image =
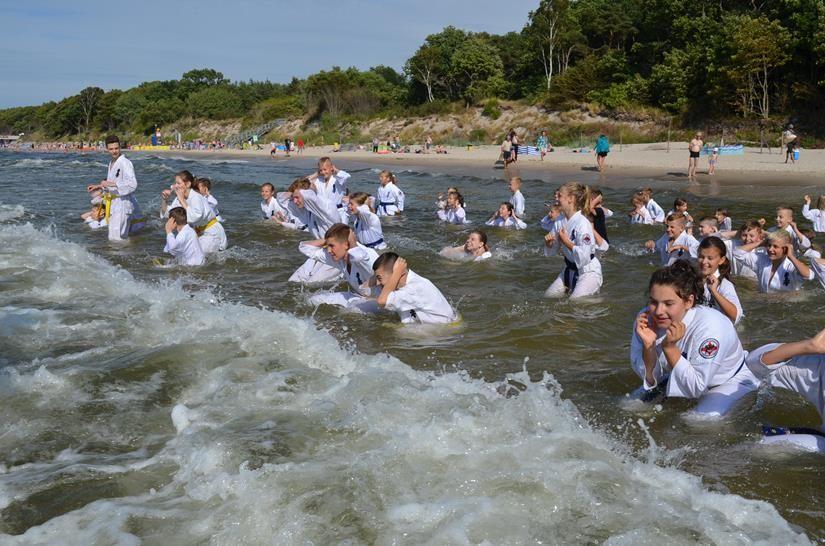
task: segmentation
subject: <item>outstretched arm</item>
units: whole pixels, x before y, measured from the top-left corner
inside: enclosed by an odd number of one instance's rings
[[[781,344],[776,348],[763,354],[761,358],[762,363],[766,365],[771,365],[786,361],[797,356],[816,354],[825,354],[825,328],[815,336],[806,340]]]

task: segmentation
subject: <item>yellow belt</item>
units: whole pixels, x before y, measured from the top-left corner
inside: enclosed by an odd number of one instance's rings
[[[120,197],[107,192],[103,194],[102,198],[103,197],[105,209],[105,215],[104,217],[106,222],[108,223],[110,216],[111,204],[114,199],[118,199]]]
[[[217,218],[213,218],[213,219],[203,226],[195,227],[195,230],[198,236],[201,236],[205,230],[206,230],[218,223],[218,222]]]

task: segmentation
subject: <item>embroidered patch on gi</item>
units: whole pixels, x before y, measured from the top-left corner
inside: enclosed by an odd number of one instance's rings
[[[585,234],[583,238],[583,242],[586,244],[591,244],[591,239],[589,235],[590,234]]]
[[[710,359],[714,357],[718,353],[719,347],[719,341],[713,338],[708,338],[700,344],[699,353],[703,358]]]

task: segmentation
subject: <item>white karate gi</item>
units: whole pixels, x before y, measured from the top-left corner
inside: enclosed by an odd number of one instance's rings
[[[289,218],[289,213],[286,207],[281,204],[276,196],[271,196],[268,202],[262,200],[260,205],[263,219],[268,220],[272,219],[280,213],[287,221]]]
[[[744,244],[738,239],[723,239],[726,246],[726,255],[731,266],[731,272],[733,275],[751,279],[757,279],[757,275],[755,271],[744,263],[742,260],[735,259],[733,252]],[[756,250],[748,252],[755,254]]]
[[[600,262],[596,256],[597,245],[591,222],[578,210],[565,224],[565,228],[574,246],[572,251],[557,240],[565,261],[565,267],[555,280],[545,292],[545,297],[558,297],[564,295],[570,289],[570,299],[592,295],[598,292],[603,282]]]
[[[733,283],[726,279],[721,279],[718,269],[713,275],[719,280],[718,293],[735,306],[737,310],[737,314],[735,320],[733,321],[735,325],[739,323],[744,316],[744,312],[739,298]],[[705,304],[710,307],[715,309],[721,312],[721,308],[713,297],[706,283],[704,287]]]
[[[218,203],[217,199],[211,193],[205,197],[206,201],[210,206],[214,214],[218,221],[218,222],[223,223],[224,221],[220,214]]]
[[[115,182],[117,187],[111,188],[107,187],[103,190],[114,197],[111,202],[110,213],[108,221],[108,238],[112,241],[126,240],[132,229],[132,219],[139,219],[143,217],[134,195],[137,188],[137,181],[132,163],[124,155],[120,155],[116,160],[110,162],[108,167],[107,180]]]
[[[654,222],[661,223],[665,222],[666,218],[664,211],[660,205],[656,201],[651,198],[646,204],[645,206]]]
[[[551,246],[544,244],[543,248],[544,256],[549,257],[558,256],[560,249],[560,242],[558,238],[559,231],[567,225],[567,219],[564,214],[560,214],[554,221],[549,216],[545,215],[540,222],[541,227],[556,237],[556,238]]]
[[[197,192],[190,189],[186,199],[187,206],[186,210],[187,214],[187,223],[198,232],[200,228],[208,225],[211,221],[216,219],[214,212],[204,196]],[[199,233],[199,243],[204,254],[209,254],[225,250],[228,244],[226,234],[222,225],[216,221],[209,227]],[[182,206],[176,196],[168,210]]]
[[[310,259],[337,270],[350,286],[350,290],[345,292],[323,292],[313,295],[309,301],[314,305],[326,304],[339,306],[362,311],[378,311],[378,305],[372,300],[368,300],[368,296],[377,296],[379,292],[376,286],[371,289],[367,284],[373,275],[372,265],[378,256],[376,251],[360,244],[348,250],[348,261],[341,260],[336,262],[330,253],[323,248],[303,242],[299,244],[299,250]]]
[[[513,228],[517,230],[527,229],[527,224],[518,217],[512,216],[506,219],[497,216],[487,221],[486,224],[488,226],[504,228]]]
[[[645,379],[644,346],[635,331],[635,320],[631,343],[631,365],[642,380],[644,390],[650,390],[666,380],[665,392],[668,397],[700,399],[695,411],[701,414],[720,417],[730,411],[735,403],[744,396],[758,387],[758,381],[745,364],[746,353],[743,349],[733,324],[728,318],[718,311],[709,307],[701,306],[688,309],[683,320],[686,330],[684,336],[676,343],[682,356],[671,371],[661,345],[667,332],[659,331],[656,343],[657,363],[653,371],[654,384],[647,384]]]
[[[358,242],[369,248],[380,250],[387,248],[387,245],[384,240],[382,227],[380,219],[376,214],[371,211],[368,205],[364,204],[357,207],[357,213],[350,215]]]
[[[337,173],[331,175],[328,179],[324,179],[319,176],[315,181],[315,185],[318,195],[330,201],[337,211],[339,217],[338,222],[346,223],[347,213],[346,208],[342,203],[342,198],[348,194],[347,187],[348,181],[351,175],[343,170],[338,170]]]
[[[385,307],[397,313],[403,323],[443,324],[457,321],[457,315],[455,311],[440,291],[429,280],[418,275],[411,270],[408,270],[406,284],[392,292],[388,295]]]
[[[799,237],[790,225],[783,228],[790,236],[794,247],[794,251],[798,254],[803,254],[811,248],[811,241],[807,236],[803,235]],[[768,232],[776,232],[779,228],[775,226],[769,229]]]
[[[389,182],[385,185],[379,185],[377,192],[377,199],[375,205],[376,212],[380,216],[392,216],[404,211],[405,196],[402,190],[396,186],[393,182]]]
[[[802,214],[804,217],[812,222],[814,231],[820,233],[825,232],[825,210],[811,208],[808,204],[803,205]]]
[[[438,218],[450,224],[464,224],[469,223],[466,217],[465,209],[459,205],[457,208],[448,208],[437,211]]]
[[[483,261],[488,259],[492,257],[492,255],[491,251],[486,251],[480,255],[475,257],[473,260],[474,262]]]
[[[509,201],[513,206],[515,214],[518,218],[524,218],[525,206],[525,200],[523,195],[520,190],[515,191]]]
[[[745,252],[740,249],[734,249],[734,259],[741,262],[756,272],[759,285],[759,291],[764,293],[799,290],[805,280],[813,280],[814,272],[808,277],[803,277],[789,259],[786,257],[774,273],[772,266],[772,262],[765,252]]]
[[[107,226],[108,224],[105,218],[100,220],[94,220],[90,218],[86,218],[84,221],[90,229],[95,230],[100,229]]]
[[[725,218],[721,223],[719,226],[719,230],[722,231],[731,231],[732,229],[732,219],[729,217],[725,217]]]
[[[167,242],[163,251],[172,255],[176,264],[187,266],[202,266],[205,260],[196,231],[187,224],[182,227],[178,228],[177,234],[171,233],[167,233]]]
[[[313,235],[317,239],[323,239],[328,229],[336,223],[340,223],[340,216],[333,202],[321,195],[311,190],[299,190],[303,200],[304,208],[297,207],[294,202],[290,202],[289,210]],[[341,271],[322,262],[309,258],[303,265],[290,276],[289,282],[310,283],[324,283],[341,279]]]
[[[819,281],[822,287],[825,288],[825,265],[819,263],[819,261],[815,258],[810,259],[810,267],[814,275],[814,278]]]
[[[643,207],[636,211],[630,217],[630,223],[633,224],[652,225],[655,223],[653,218],[647,208]]]
[[[655,246],[655,250],[659,252],[662,266],[670,266],[678,260],[683,259],[690,261],[697,259],[699,242],[685,230],[671,243],[667,234],[665,234],[656,241]],[[669,252],[668,249],[675,246],[683,246],[688,248],[688,253],[682,249],[678,249]]]

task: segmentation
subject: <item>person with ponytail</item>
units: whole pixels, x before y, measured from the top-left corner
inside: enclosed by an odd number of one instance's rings
[[[545,293],[545,297],[560,297],[569,292],[571,298],[585,297],[597,293],[602,285],[602,274],[601,265],[596,255],[598,244],[591,222],[586,215],[590,212],[590,196],[588,187],[574,182],[568,182],[559,188],[558,201],[567,220],[566,225],[555,235],[549,233],[545,237],[546,244],[552,246],[557,238],[564,257],[565,267]]]
[[[375,204],[375,208],[378,216],[393,216],[403,212],[404,208],[405,197],[403,192],[397,185],[397,178],[393,173],[387,170],[383,170],[379,174],[380,185],[377,191],[377,199]]]
[[[758,382],[745,364],[746,355],[733,324],[727,317],[715,309],[704,305],[705,281],[696,266],[685,260],[679,260],[670,265],[655,271],[650,279],[648,306],[637,315],[631,342],[631,366],[643,381],[642,391],[646,394],[660,386],[667,397],[680,397],[700,400],[694,411],[706,417],[721,417],[728,413],[737,401],[757,388]]]
[[[388,248],[385,242],[380,218],[371,210],[369,204],[371,196],[363,192],[357,192],[350,195],[348,205],[349,219],[354,228],[358,242],[367,247],[377,250],[382,250]]]
[[[725,243],[718,237],[710,236],[703,239],[699,246],[697,263],[700,269],[704,284],[704,294],[705,304],[720,311],[731,320],[734,324],[738,324],[744,314],[740,301],[733,283],[730,279],[731,265],[727,255],[727,249]]]

